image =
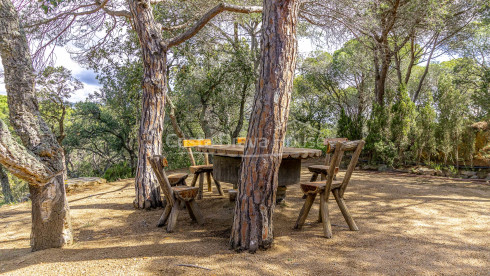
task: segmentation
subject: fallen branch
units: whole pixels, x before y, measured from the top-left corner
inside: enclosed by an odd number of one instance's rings
[[[190,267],[194,268],[198,268],[207,270],[211,271],[212,269],[196,265],[188,264],[177,264],[177,266]]]

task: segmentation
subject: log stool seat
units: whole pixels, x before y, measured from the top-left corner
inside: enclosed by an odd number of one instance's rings
[[[235,201],[238,194],[238,190],[234,189],[230,189],[228,190],[229,196],[229,198],[230,202],[234,202]]]
[[[321,180],[326,180],[328,174],[329,166],[323,165],[310,165],[312,166],[308,166],[308,170],[313,173],[312,178],[311,176],[310,182],[315,182],[317,179],[319,174],[321,176]],[[337,166],[334,171],[334,179],[336,179],[336,174],[338,173],[339,169]]]
[[[196,174],[211,172],[213,171],[213,165],[211,164],[207,165],[202,165],[190,166],[189,169],[191,173]]]
[[[318,173],[319,174],[324,173],[322,174],[327,174],[329,166],[323,165],[312,165],[307,167],[310,172]]]
[[[176,174],[172,174],[168,175],[168,179],[170,183],[171,186],[177,186],[181,185],[185,186],[186,184],[185,180],[187,179],[188,175],[189,174],[183,173],[174,173]]]
[[[321,180],[326,180],[327,178],[328,173],[330,165],[330,154],[335,146],[331,146],[338,142],[345,142],[349,140],[346,138],[328,138],[324,140],[324,145],[327,146],[326,153],[326,157],[323,165],[314,165],[308,166],[308,170],[312,173],[313,173],[311,177],[310,182],[316,182],[319,174],[321,176]],[[339,168],[337,166],[334,171],[334,175],[336,175],[338,172]],[[337,178],[334,176],[334,180]]]
[[[187,202],[193,199],[197,196],[199,188],[197,187],[177,186],[176,187],[172,187],[173,192],[176,197],[183,201],[185,201]]]
[[[324,181],[319,181],[317,182],[313,182],[301,183],[300,186],[302,190],[305,195],[310,194],[315,194],[320,193],[325,191],[326,186],[326,182]],[[332,181],[331,185],[330,190],[333,190],[341,187],[342,183],[342,179],[336,181]]]

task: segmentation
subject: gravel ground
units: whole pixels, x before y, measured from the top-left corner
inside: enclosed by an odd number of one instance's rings
[[[135,210],[132,206],[134,191],[132,180],[106,183],[73,192],[67,197],[70,203],[75,242],[66,248],[31,252],[29,248],[30,222],[30,202],[0,207],[0,274],[15,275],[128,275],[142,274],[175,275],[323,275],[330,274],[353,275],[357,274],[380,275],[445,274],[475,275],[490,274],[490,186],[484,183],[431,179],[384,173],[355,172],[345,195],[347,204],[360,229],[360,232],[350,232],[334,200],[329,201],[334,234],[332,239],[322,238],[322,224],[317,223],[318,199],[310,213],[307,223],[301,232],[292,229],[303,202],[299,186],[289,187],[287,201],[277,207],[274,216],[275,243],[272,249],[254,254],[236,253],[227,248],[234,205],[215,193],[205,193],[204,199],[198,202],[207,220],[204,226],[194,225],[185,213],[181,213],[175,233],[169,234],[155,225],[163,210]],[[304,163],[302,179],[307,182],[309,175]],[[225,189],[232,188],[227,183]]]

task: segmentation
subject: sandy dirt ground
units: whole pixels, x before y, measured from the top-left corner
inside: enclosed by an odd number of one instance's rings
[[[15,275],[131,275],[139,274],[178,275],[323,275],[331,274],[350,275],[411,275],[415,274],[432,275],[490,275],[490,185],[479,182],[453,181],[441,178],[423,178],[391,173],[371,173],[363,171],[355,173],[345,195],[347,204],[360,229],[357,233],[349,230],[334,200],[329,203],[333,227],[333,239],[322,238],[322,225],[316,222],[318,214],[318,198],[309,216],[306,225],[301,231],[292,229],[303,202],[299,186],[289,187],[287,201],[276,207],[274,218],[275,243],[272,249],[254,254],[234,252],[228,249],[234,204],[214,193],[207,192],[199,204],[206,219],[205,226],[193,224],[186,213],[180,214],[176,232],[170,234],[155,225],[163,210],[135,210],[132,205],[134,189],[132,180],[107,183],[73,192],[69,195],[75,243],[65,248],[31,252],[29,246],[30,224],[30,203],[0,207],[0,274]],[[307,164],[303,164],[302,180],[308,181]],[[200,267],[187,267],[183,265],[195,265]],[[225,190],[232,187],[224,184]]]

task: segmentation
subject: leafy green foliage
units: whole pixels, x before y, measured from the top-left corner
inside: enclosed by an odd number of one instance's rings
[[[390,124],[391,115],[388,108],[374,104],[370,119],[368,122],[368,127],[369,133],[366,139],[366,144],[365,149],[372,154],[371,159],[372,162],[380,162],[390,166],[394,165],[395,157],[397,153],[395,145],[390,138]]]
[[[419,163],[423,155],[424,155],[427,162],[430,162],[431,156],[436,154],[436,149],[435,130],[437,126],[436,119],[436,113],[433,106],[433,99],[430,93],[427,100],[423,106],[419,106],[417,114],[415,120],[415,127],[413,130],[414,141],[414,145],[413,149],[416,157]]]
[[[344,109],[342,107],[338,122],[337,123],[337,136],[340,137],[348,138],[349,140],[353,140],[362,139],[362,131],[363,127],[362,125],[363,121],[363,117],[359,117],[354,120],[349,117],[346,113]]]
[[[124,179],[134,177],[133,168],[126,162],[122,162],[115,164],[108,168],[105,172],[103,176],[103,178],[107,180],[108,181],[114,181],[120,179]]]
[[[415,109],[415,105],[412,101],[408,94],[406,87],[402,84],[399,88],[398,95],[396,101],[392,107],[392,111],[391,128],[391,139],[395,146],[398,152],[397,157],[399,163],[403,162],[404,158],[403,154],[405,151],[409,143],[408,136],[413,123]]]
[[[216,133],[222,133],[232,138],[238,137],[243,128],[243,124],[239,121],[244,119],[247,106],[254,90],[255,74],[251,50],[244,40],[232,44],[225,44],[210,49],[187,44],[179,53],[187,60],[175,70],[175,85],[171,93],[178,111],[177,117],[179,122],[183,122],[183,129],[192,137],[212,137]]]
[[[69,99],[74,92],[83,88],[83,84],[77,79],[72,76],[71,71],[62,66],[56,67],[49,66],[36,77],[36,91],[40,106],[40,111],[43,118],[50,127],[52,131],[56,136],[59,143],[61,143],[65,137],[65,128],[68,120],[72,113],[71,104],[69,103]]]

